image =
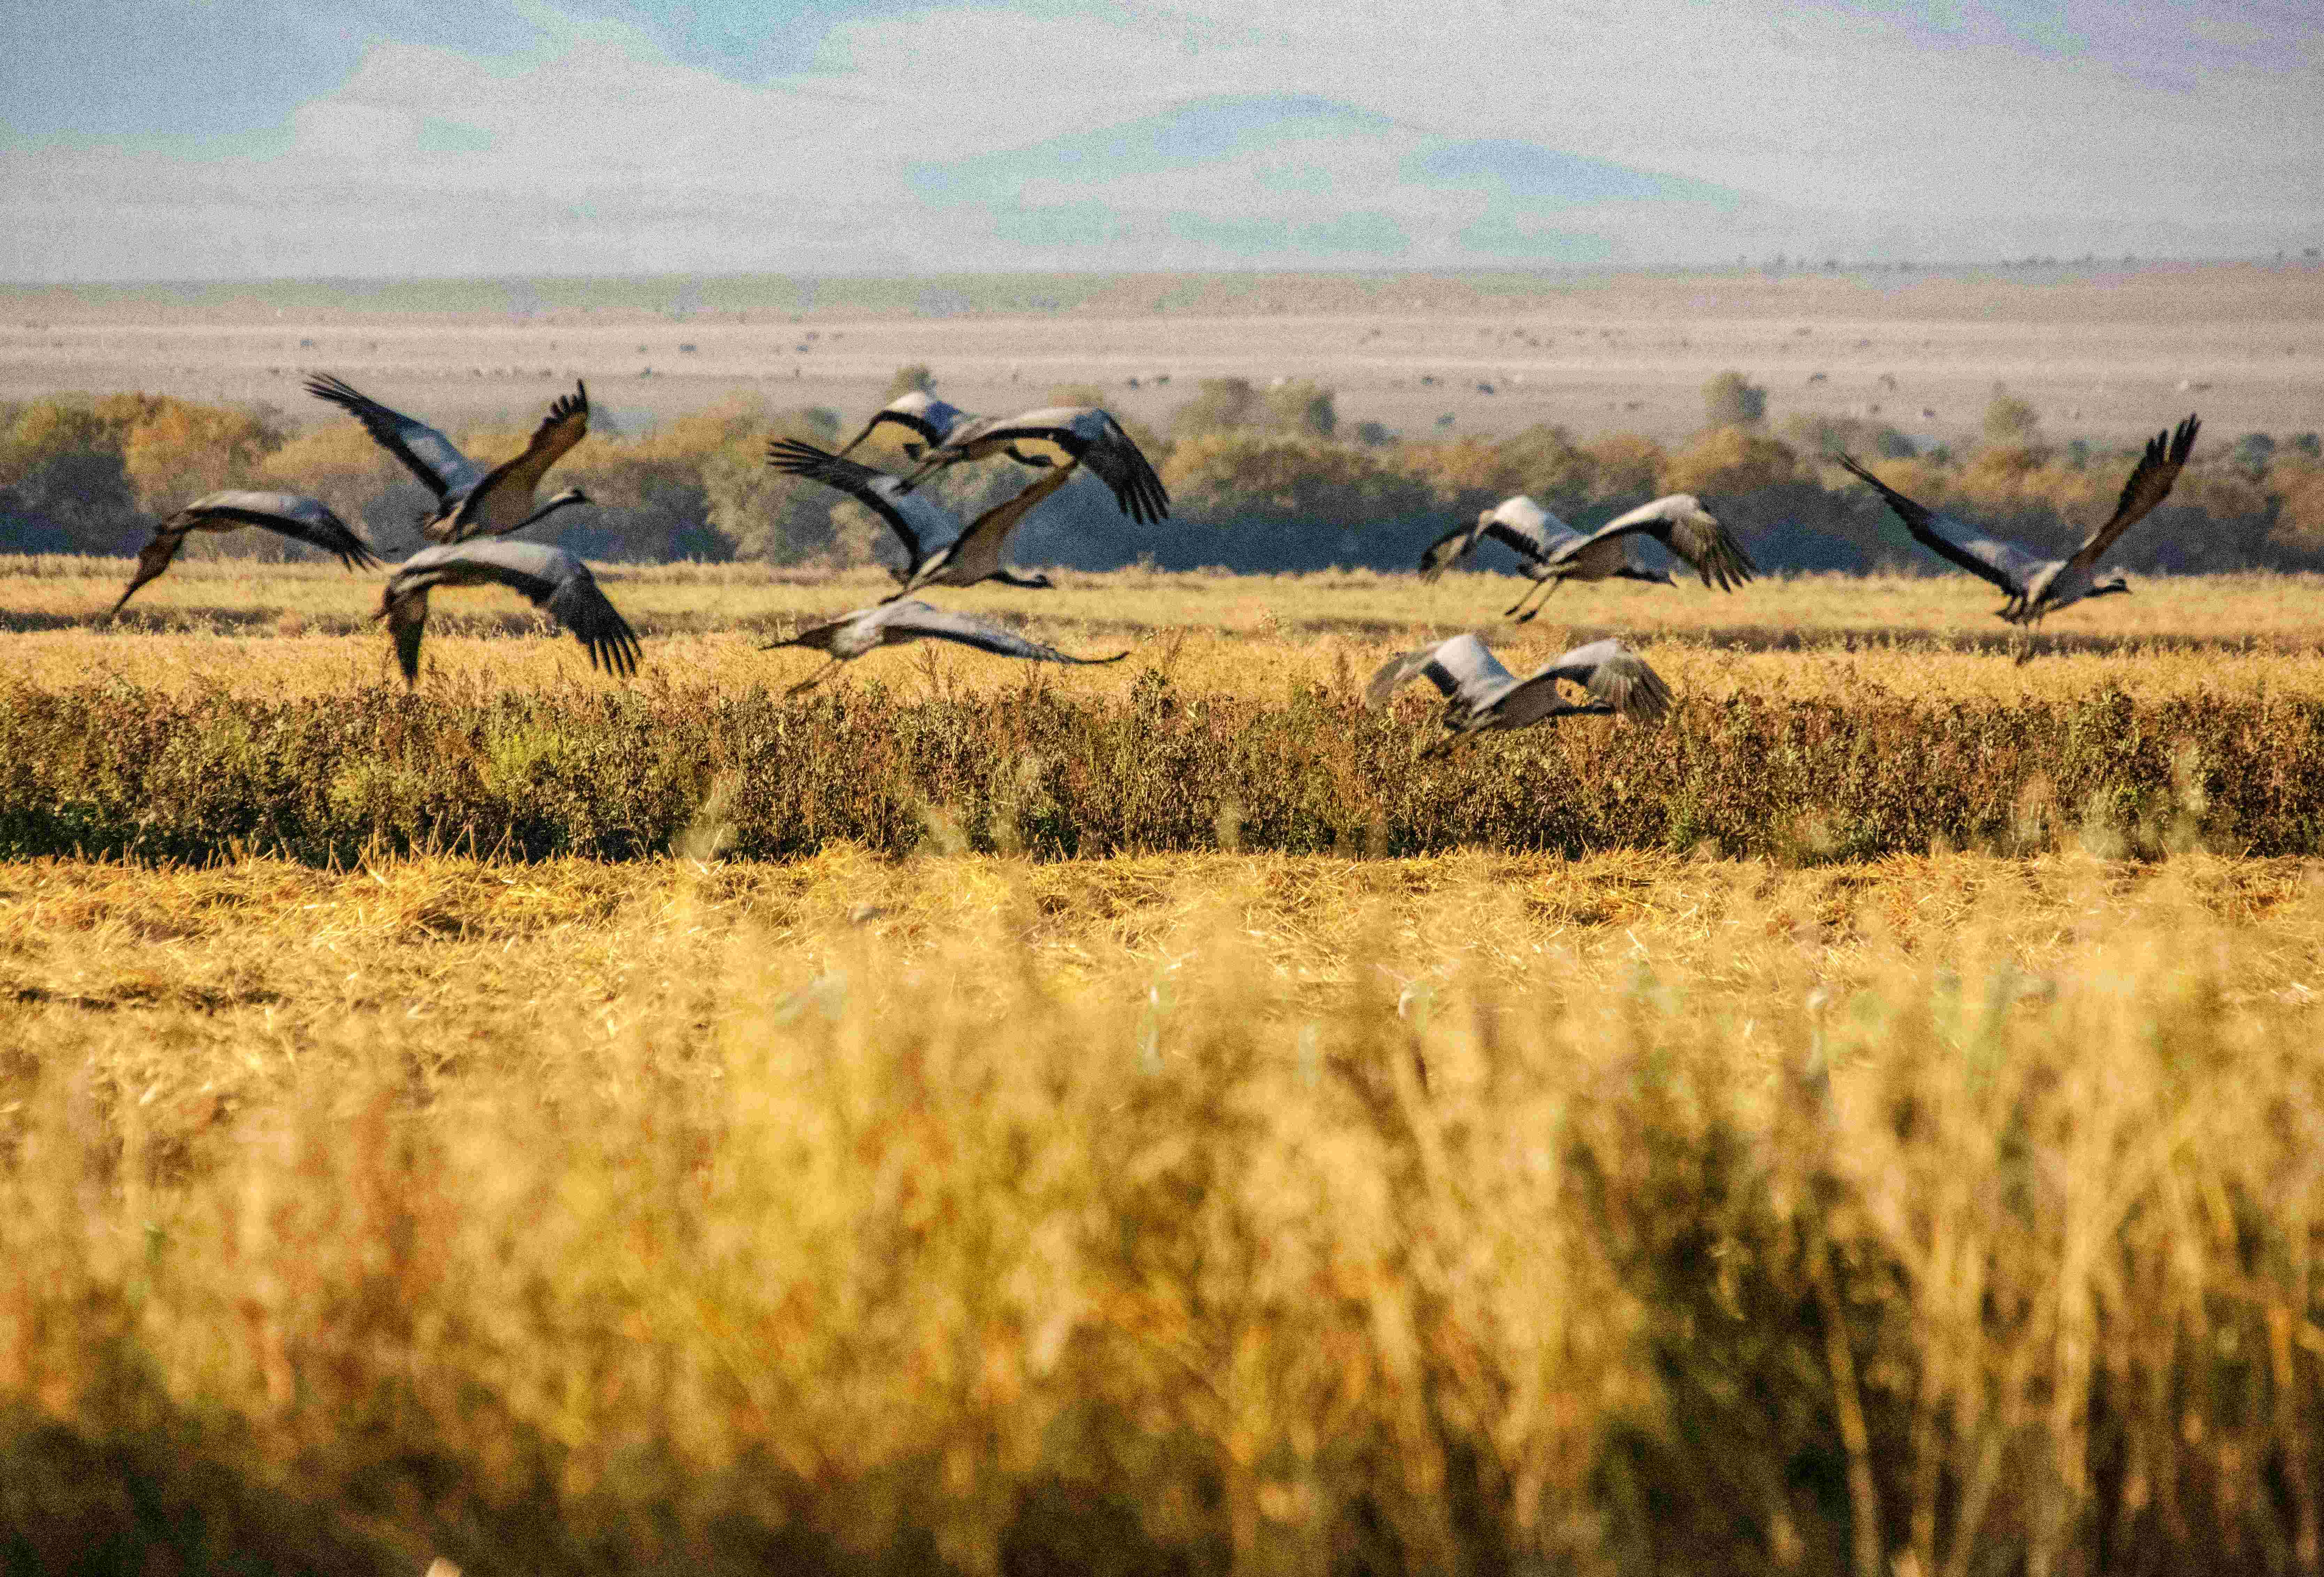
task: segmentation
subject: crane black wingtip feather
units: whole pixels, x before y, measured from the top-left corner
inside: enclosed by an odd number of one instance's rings
[[[305,386],[309,392],[327,401],[345,405],[370,403],[369,400],[346,380],[334,374],[322,373],[310,374]]]
[[[795,475],[807,474],[838,457],[830,452],[797,439],[784,438],[770,440],[767,451],[767,463],[772,467]]]

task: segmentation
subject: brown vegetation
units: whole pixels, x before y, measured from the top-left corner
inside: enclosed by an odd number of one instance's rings
[[[379,849],[629,858],[676,850],[710,818],[719,849],[747,858],[792,858],[843,843],[899,854],[933,839],[1053,858],[1213,847],[1412,853],[1464,848],[1563,852],[1654,848],[1817,860],[1967,846],[2039,851],[2077,839],[2110,853],[2208,846],[2259,853],[2324,853],[2312,784],[2324,778],[2324,702],[2293,695],[2146,699],[2108,685],[2081,696],[1930,696],[1856,680],[1819,695],[1740,688],[1682,696],[1668,720],[1650,729],[1590,720],[1465,749],[1445,762],[1417,756],[1434,724],[1433,696],[1371,715],[1355,696],[1356,670],[1262,699],[1182,686],[1152,667],[1108,696],[1034,677],[957,693],[930,666],[928,692],[899,672],[808,701],[787,702],[760,677],[743,689],[655,675],[633,688],[493,691],[481,670],[407,695],[383,683],[281,696],[146,689],[118,678],[57,689],[0,686],[0,853],[208,859],[243,849],[343,862]]]

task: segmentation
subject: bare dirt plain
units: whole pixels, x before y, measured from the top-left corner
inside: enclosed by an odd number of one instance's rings
[[[1701,425],[1702,382],[1731,366],[1768,386],[1771,413],[1876,417],[1926,439],[1969,438],[1997,382],[2033,401],[2056,435],[2126,440],[2190,408],[2215,433],[2306,431],[2324,423],[2324,267],[2310,263],[1860,272],[1397,276],[1067,276],[949,281],[633,280],[0,289],[0,399],[136,389],[197,399],[266,401],[302,413],[301,374],[326,367],[446,423],[527,419],[558,384],[586,376],[601,412],[632,430],[747,389],[779,406],[870,407],[899,364],[928,363],[946,396],[973,410],[1023,409],[1059,383],[1096,384],[1120,413],[1159,425],[1204,377],[1312,377],[1336,389],[1343,421],[1378,420],[1407,435],[1508,434],[1537,421],[1675,438]]]

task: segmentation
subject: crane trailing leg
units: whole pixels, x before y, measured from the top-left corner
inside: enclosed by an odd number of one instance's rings
[[[1564,583],[1562,576],[1549,575],[1536,582],[1511,607],[1505,611],[1505,617],[1514,617],[1517,622],[1528,622],[1539,613],[1540,607]],[[1539,593],[1539,602],[1529,611],[1520,614],[1519,610],[1524,609],[1527,602],[1535,597]]]

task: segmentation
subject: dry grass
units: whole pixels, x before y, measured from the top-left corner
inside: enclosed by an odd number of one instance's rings
[[[1370,571],[1268,576],[1127,570],[1107,574],[1057,572],[1058,590],[1024,593],[991,586],[953,595],[967,603],[1065,627],[1152,633],[1182,630],[1234,634],[1400,633],[1415,627],[1492,625],[1528,584],[1513,576],[1453,572],[1434,583]],[[1746,646],[1906,643],[1983,649],[2008,631],[1991,616],[1999,596],[1969,576],[1807,576],[1761,579],[1728,595],[1711,594],[1689,581],[1674,588],[1614,584],[1557,592],[1543,617]],[[2070,611],[2048,627],[2067,643],[2120,648],[2191,646],[2313,651],[2320,646],[2314,613],[2324,576],[2256,573],[2136,580],[2133,595]],[[673,635],[777,628],[861,605],[894,589],[878,570],[791,572],[739,564],[600,567],[599,578],[641,633]],[[155,632],[272,631],[287,618],[332,632],[359,629],[377,607],[377,581],[320,565],[254,566],[244,559],[182,562],[141,593],[111,632],[116,640]],[[127,581],[131,561],[77,557],[0,558],[1,628],[25,632],[91,629]],[[466,606],[507,611],[521,605],[486,591],[447,604],[455,616]]]
[[[439,1551],[475,1572],[632,1569],[1570,1570],[2295,1570],[2316,1561],[2319,1380],[2315,964],[2324,924],[2316,866],[2185,857],[2152,866],[1955,857],[1813,871],[1656,858],[1374,862],[1216,856],[1036,865],[970,857],[885,862],[844,850],[789,867],[402,862],[339,874],[257,862],[198,872],[36,862],[0,870],[0,1537],[19,1564],[235,1557],[320,1570],[413,1572]]]
[[[2113,688],[2172,705],[2249,695],[2324,696],[2324,650],[2313,613],[2324,588],[2314,576],[2266,574],[2143,581],[2137,594],[2063,613],[2034,641],[2038,664],[2014,668],[2015,635],[1991,616],[1993,595],[1970,577],[1817,576],[1757,582],[1733,595],[1621,585],[1561,591],[1534,624],[1511,627],[1499,616],[1526,584],[1511,576],[1453,574],[1434,584],[1370,573],[1282,576],[1130,573],[1065,576],[1053,593],[978,587],[944,600],[1023,627],[1071,650],[1135,650],[1120,667],[1049,676],[1064,692],[1094,697],[1125,696],[1151,670],[1190,690],[1266,699],[1363,676],[1389,652],[1466,628],[1480,629],[1518,672],[1579,641],[1617,632],[1638,644],[1683,696],[1852,696],[1869,690],[1918,699],[2082,698]],[[373,582],[330,567],[199,561],[176,566],[108,629],[93,623],[126,580],[126,560],[17,559],[19,574],[0,576],[0,615],[14,678],[50,689],[102,678],[146,688],[268,696],[343,689],[393,678]],[[647,641],[648,671],[639,682],[733,689],[787,683],[813,669],[808,654],[761,654],[765,641],[886,595],[893,584],[873,570],[798,576],[742,565],[604,569],[609,594]],[[438,598],[426,657],[439,676],[515,689],[601,683],[571,641],[540,640],[549,626],[512,594],[487,591]],[[1019,686],[1023,669],[978,654],[928,649],[869,659],[854,675],[987,694]]]

